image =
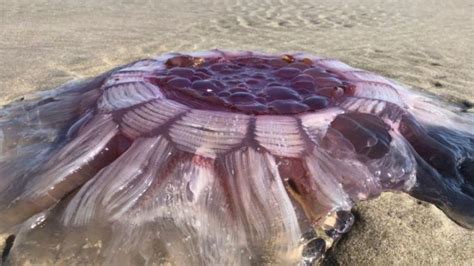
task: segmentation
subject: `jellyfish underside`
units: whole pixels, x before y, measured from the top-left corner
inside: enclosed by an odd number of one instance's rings
[[[170,54],[129,64],[87,81],[68,84],[37,99],[11,104],[0,111],[0,234],[16,236],[3,257],[6,263],[72,263],[117,264],[238,265],[315,263],[354,222],[349,209],[359,201],[373,198],[385,191],[402,191],[422,200],[434,203],[456,222],[467,228],[474,228],[474,120],[471,114],[460,113],[453,107],[406,89],[392,81],[372,73],[353,68],[336,60],[318,58],[304,53],[275,55],[247,52],[214,51],[186,54]]]

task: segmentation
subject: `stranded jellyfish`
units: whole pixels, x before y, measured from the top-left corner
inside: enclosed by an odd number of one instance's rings
[[[32,99],[10,104],[0,111],[0,232],[5,240],[3,260],[12,264],[39,263],[133,265],[137,264],[210,265],[311,264],[320,261],[324,254],[351,226],[354,219],[350,210],[358,201],[371,199],[386,191],[403,191],[419,199],[435,204],[457,223],[467,228],[474,229],[474,119],[472,114],[409,90],[394,81],[369,72],[351,67],[337,60],[320,58],[304,53],[276,55],[248,52],[213,51],[193,53],[173,53],[135,62],[86,81],[68,84]]]

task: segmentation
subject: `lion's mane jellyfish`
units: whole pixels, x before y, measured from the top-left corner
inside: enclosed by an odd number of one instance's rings
[[[14,263],[94,263],[115,265],[140,264],[206,265],[289,264],[317,262],[339,237],[349,230],[354,219],[350,211],[356,202],[376,197],[385,191],[403,191],[419,199],[433,203],[460,225],[473,229],[474,222],[474,116],[428,96],[422,95],[384,77],[349,66],[337,60],[320,58],[304,53],[273,55],[249,52],[229,52],[215,50],[207,52],[174,53],[132,63],[86,81],[67,84],[53,91],[42,93],[34,99],[13,103],[0,110],[0,233],[7,239],[2,259]]]

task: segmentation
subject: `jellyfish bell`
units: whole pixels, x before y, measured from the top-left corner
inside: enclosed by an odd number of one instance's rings
[[[206,52],[174,53],[135,62],[86,81],[66,84],[35,99],[11,104],[0,110],[0,234],[16,236],[3,259],[16,263],[37,262],[54,263],[58,257],[62,263],[86,262],[113,264],[173,263],[178,265],[201,264],[284,264],[313,263],[321,260],[326,252],[351,226],[354,220],[350,210],[357,202],[374,198],[384,191],[402,191],[436,205],[461,226],[473,229],[474,225],[474,151],[473,116],[428,96],[422,95],[384,77],[349,66],[337,60],[320,58],[306,53],[274,54],[214,50]]]

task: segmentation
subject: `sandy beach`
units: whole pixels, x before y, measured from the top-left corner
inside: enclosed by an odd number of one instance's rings
[[[94,76],[121,64],[167,52],[205,50],[216,48],[232,50],[257,50],[266,52],[303,51],[327,57],[336,58],[356,67],[379,73],[419,90],[431,93],[462,106],[469,112],[474,112],[474,3],[470,0],[425,0],[379,1],[375,0],[291,1],[250,0],[222,1],[213,0],[133,1],[92,1],[0,0],[0,101],[0,105],[22,97],[35,91],[51,89],[68,81]],[[386,194],[377,200],[363,203],[355,209],[357,220],[353,230],[344,238],[330,255],[326,263],[330,265],[474,265],[474,232],[459,227],[435,207],[400,194]]]

